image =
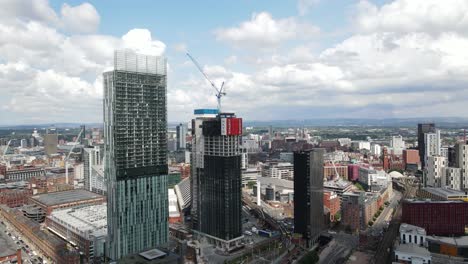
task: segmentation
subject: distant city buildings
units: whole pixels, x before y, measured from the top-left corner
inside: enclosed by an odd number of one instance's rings
[[[294,232],[302,235],[308,246],[315,244],[318,240],[320,233],[324,227],[323,208],[323,179],[324,149],[313,149],[309,151],[294,152]]]
[[[105,162],[105,177],[107,181],[108,203],[107,211],[108,229],[108,257],[114,260],[164,244],[168,241],[168,232],[167,147],[166,74],[166,58],[137,54],[126,50],[114,52],[114,71],[104,72],[104,116]]]

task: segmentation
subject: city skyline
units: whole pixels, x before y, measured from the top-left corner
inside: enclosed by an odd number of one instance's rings
[[[112,69],[112,53],[114,49],[127,48],[154,55],[164,54],[168,59],[168,122],[189,121],[193,109],[216,106],[213,90],[184,54],[189,50],[218,85],[225,79],[228,95],[222,99],[227,110],[234,110],[247,120],[285,120],[323,118],[383,118],[467,116],[466,112],[459,111],[468,101],[465,88],[467,64],[464,58],[468,55],[463,48],[468,41],[464,27],[467,23],[460,14],[468,12],[468,4],[463,1],[422,1],[418,0],[372,1],[277,1],[267,4],[244,1],[239,3],[213,2],[174,4],[163,3],[157,6],[153,3],[144,2],[140,5],[117,3],[112,7],[97,1],[6,1],[0,15],[0,34],[3,40],[0,44],[0,83],[2,90],[0,124],[5,125],[70,122],[100,123],[102,107],[102,72]],[[396,13],[402,22],[392,20]],[[441,15],[434,10],[444,10],[445,15]],[[153,13],[155,9],[169,11]]]

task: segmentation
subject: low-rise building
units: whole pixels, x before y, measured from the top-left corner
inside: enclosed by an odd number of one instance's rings
[[[426,199],[430,199],[436,201],[440,201],[459,200],[463,201],[468,202],[468,194],[465,192],[448,188],[440,188],[426,187],[418,191],[418,197],[421,198]]]
[[[50,215],[53,210],[61,208],[76,207],[74,206],[84,205],[101,204],[105,202],[106,200],[104,196],[91,192],[81,189],[77,189],[75,190],[71,190],[59,192],[48,193],[36,195],[29,198],[30,203],[42,208],[46,215]]]
[[[45,222],[48,229],[71,244],[78,247],[85,257],[85,263],[102,263],[105,252],[105,243],[107,236],[107,204],[103,204],[86,206],[75,208],[70,208],[54,211],[47,217]]]
[[[414,244],[400,244],[396,247],[395,252],[395,260],[397,263],[414,264],[430,264],[432,259],[430,252],[425,248]]]
[[[408,199],[402,202],[402,221],[406,223],[424,228],[428,235],[449,236],[459,236],[465,234],[465,227],[468,226],[468,202],[458,201],[437,201],[425,200],[421,201]]]
[[[61,263],[76,264],[80,263],[80,256],[78,251],[69,249],[66,242],[60,239],[55,235],[50,232],[41,229],[40,224],[24,216],[21,210],[9,208],[3,205],[0,205],[0,213],[5,221],[12,225],[21,235],[27,241],[40,251],[40,253],[51,259],[54,263]]]

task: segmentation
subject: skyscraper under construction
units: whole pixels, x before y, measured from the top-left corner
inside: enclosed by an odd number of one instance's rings
[[[108,256],[115,261],[124,256],[142,251],[166,243],[168,239],[167,146],[166,79],[166,58],[139,54],[129,51],[116,51],[114,57],[114,70],[104,73],[104,116],[105,148],[105,175],[107,180],[108,202]]]
[[[199,236],[203,236],[222,250],[229,251],[239,246],[242,238],[241,205],[241,161],[240,138],[242,134],[242,119],[237,117],[232,113],[217,113],[217,110],[207,109],[195,110],[196,118],[192,120],[192,154],[191,158],[192,170],[191,180],[193,229]]]

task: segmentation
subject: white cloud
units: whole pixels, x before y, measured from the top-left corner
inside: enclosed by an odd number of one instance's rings
[[[20,19],[33,20],[47,23],[57,25],[59,24],[59,19],[57,15],[53,9],[49,5],[48,0],[3,0],[0,10],[0,16],[3,23],[4,23],[10,20]]]
[[[310,8],[320,2],[320,0],[298,0],[297,4],[297,8],[300,15],[302,16],[308,13]]]
[[[84,3],[74,7],[64,3],[61,9],[62,20],[64,24],[67,29],[73,32],[82,33],[92,33],[96,31],[99,25],[100,21],[100,17],[94,6],[88,3]]]
[[[132,29],[126,34],[122,37],[124,43],[124,47],[134,50],[137,52],[149,55],[154,55],[158,56],[164,53],[166,46],[163,42],[156,40],[152,40],[151,32],[147,29]]]
[[[390,3],[384,5],[380,8],[368,1],[363,0],[358,5],[358,12],[356,22],[361,32],[395,32],[402,33],[425,32],[435,34],[450,32],[456,32],[462,34],[468,34],[468,16],[465,15],[468,13],[468,1],[462,0],[396,0]]]
[[[47,19],[48,15],[55,14],[46,1],[34,1],[36,5],[43,4],[40,8],[22,12],[15,20],[5,16],[0,18],[0,90],[2,94],[0,101],[2,108],[0,115],[0,123],[57,122],[100,122],[102,118],[102,73],[112,68],[114,50],[126,48],[152,55],[162,55],[165,49],[165,44],[152,38],[150,31],[146,29],[133,29],[120,38],[107,35],[87,34],[83,32],[93,32],[99,23],[99,16],[93,7],[86,3],[73,8],[65,4],[62,9],[63,22]],[[27,1],[7,2],[5,6],[11,13],[23,5],[33,4]],[[79,22],[83,22],[79,28],[65,21],[72,18]],[[68,31],[63,33],[64,24]]]
[[[253,14],[251,20],[242,23],[237,27],[219,29],[215,31],[216,38],[236,47],[251,47],[261,49],[267,49],[279,46],[282,42],[297,38],[308,38],[316,36],[319,32],[319,28],[310,24],[297,21],[295,18],[287,18],[275,20],[268,12],[262,12],[257,14]]]

